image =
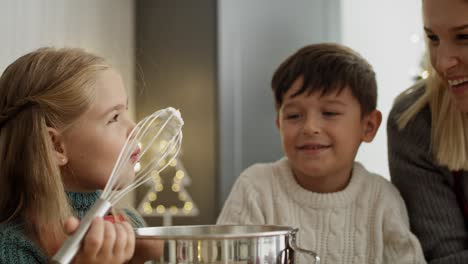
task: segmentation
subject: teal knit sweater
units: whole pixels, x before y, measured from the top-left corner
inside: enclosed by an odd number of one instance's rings
[[[20,219],[15,220],[4,224],[0,224],[0,263],[3,264],[11,263],[13,264],[48,263],[48,259],[44,252],[32,241],[24,233],[25,228],[24,227],[25,223]],[[68,192],[67,194],[77,217],[81,219],[94,203],[100,196],[100,192],[88,193],[84,193]],[[143,219],[127,210],[126,212],[134,223],[138,226],[144,226]]]

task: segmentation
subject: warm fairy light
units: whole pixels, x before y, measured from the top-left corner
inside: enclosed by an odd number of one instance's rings
[[[178,170],[175,175],[176,178],[180,180],[185,176],[184,172],[182,170]]]
[[[178,210],[179,209],[175,206],[171,206],[170,209],[171,214],[175,215],[176,213],[177,215]]]
[[[157,182],[159,182],[161,179],[159,174],[153,174],[152,177],[153,180]]]
[[[188,213],[192,210],[193,206],[192,202],[185,202],[183,209],[185,213]]]
[[[176,149],[178,148],[172,147],[169,152],[171,155],[176,154],[174,153],[178,150]]]
[[[172,187],[172,191],[177,192],[181,191],[180,190],[180,185],[178,184],[173,184]]]
[[[180,201],[185,201],[187,198],[185,194],[183,193],[179,193],[178,197]]]
[[[165,206],[161,205],[158,205],[156,208],[157,213],[162,214],[164,213],[166,209]]]
[[[427,79],[429,76],[429,72],[426,70],[425,70],[421,73],[421,77],[424,79]]]
[[[157,183],[156,185],[155,183],[155,189],[157,192],[161,192],[164,188],[162,184],[161,183]]]
[[[410,41],[413,43],[418,43],[420,40],[420,36],[417,34],[415,33],[410,36]]]
[[[166,159],[158,165],[163,166],[169,166],[160,174],[156,171],[151,172],[152,182],[150,186],[150,190],[147,192],[146,197],[139,206],[138,210],[145,216],[162,216],[166,217],[185,216],[193,216],[198,215],[198,208],[189,195],[184,186],[190,183],[190,175],[186,173],[180,161],[178,160]],[[179,199],[171,203],[165,204],[161,195],[165,192],[172,192]]]
[[[152,202],[156,200],[157,198],[157,194],[153,192],[152,192],[148,194],[148,200]]]
[[[164,167],[166,165],[166,161],[163,159],[162,158],[159,162],[159,164],[158,164],[160,168]]]
[[[198,255],[197,254],[198,259],[197,259],[198,261],[196,262],[201,262],[203,261],[202,258],[201,254],[202,250],[201,251],[202,247],[202,244],[201,246],[202,241],[199,240],[198,243],[197,247]]]
[[[143,205],[143,209],[145,213],[150,214],[153,212],[153,208],[151,207],[150,203],[146,202]]]
[[[164,152],[168,144],[168,142],[164,140],[159,143],[159,148],[158,148],[160,152]]]

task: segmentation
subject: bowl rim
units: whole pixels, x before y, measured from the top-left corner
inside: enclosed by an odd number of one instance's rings
[[[291,234],[295,229],[289,226],[275,225],[186,225],[184,226],[173,226],[145,227],[133,229],[137,238],[153,238],[157,239],[184,240],[197,240],[220,239],[258,238],[287,235]]]

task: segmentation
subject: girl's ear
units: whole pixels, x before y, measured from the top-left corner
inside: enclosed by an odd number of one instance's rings
[[[56,161],[59,166],[63,166],[67,164],[68,160],[65,149],[65,145],[64,143],[62,134],[56,129],[54,128],[48,127],[48,132],[54,147],[54,153],[56,160]]]
[[[377,110],[373,110],[372,112],[366,115],[363,119],[363,130],[362,141],[367,142],[371,142],[374,138],[377,133],[377,132],[382,120],[382,116],[381,112]]]

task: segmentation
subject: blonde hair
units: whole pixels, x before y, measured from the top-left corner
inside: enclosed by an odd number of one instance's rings
[[[19,217],[30,223],[25,225],[27,234],[34,240],[50,255],[53,245],[64,238],[63,225],[65,219],[73,214],[67,198],[61,176],[60,168],[56,162],[53,143],[48,128],[51,127],[63,132],[69,127],[90,107],[94,93],[93,84],[98,73],[111,67],[101,58],[79,49],[64,49],[42,48],[22,56],[6,68],[0,79],[0,194],[0,222],[8,222]]]
[[[424,81],[419,82],[398,96],[396,102],[402,97],[425,85],[426,87],[423,95],[401,114],[397,121],[399,129],[403,129],[428,103],[431,110],[431,149],[436,161],[441,165],[447,166],[451,170],[455,171],[462,170],[468,170],[468,114],[461,111],[457,106],[452,96],[433,68],[429,67],[430,73],[428,78]]]

